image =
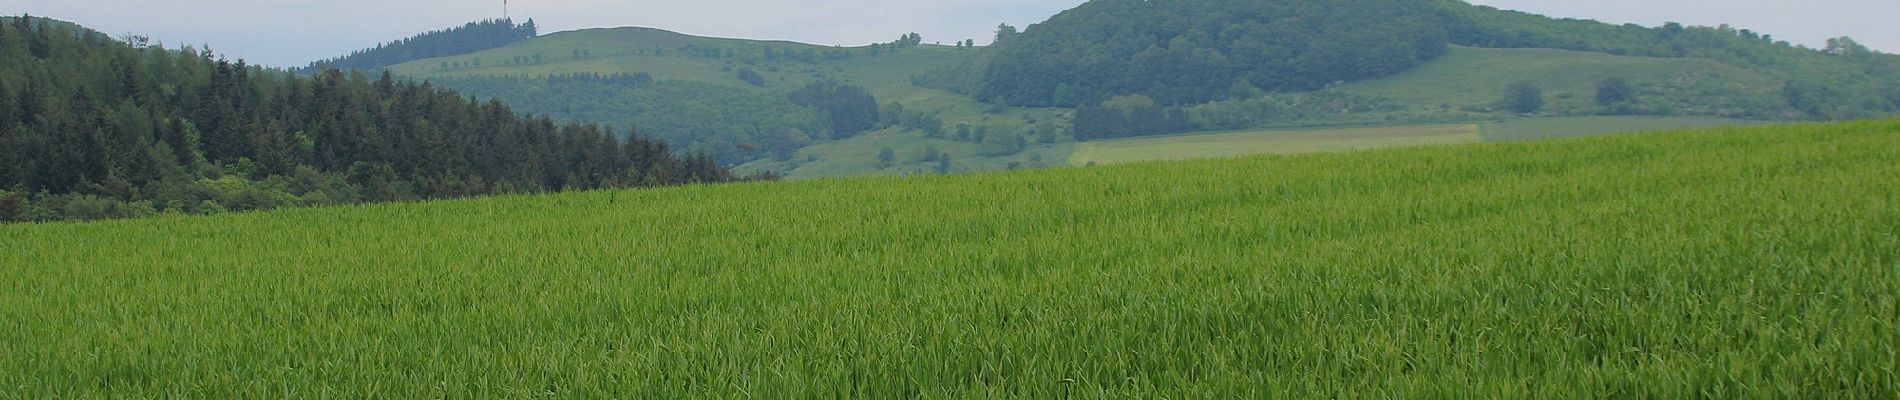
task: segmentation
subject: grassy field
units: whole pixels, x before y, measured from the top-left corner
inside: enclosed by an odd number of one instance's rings
[[[1589,116],[1585,117],[1555,117],[1519,119],[1481,124],[1484,141],[1532,140],[1567,137],[1699,128],[1758,125],[1764,122],[1724,118],[1683,116],[1660,117],[1654,116]]]
[[[1457,398],[1894,398],[1900,387],[1900,121],[1873,121],[1096,167],[942,177],[824,180],[498,198],[96,223],[0,227],[0,398],[119,397],[615,397],[648,398],[812,397]]]
[[[1384,126],[1374,127],[1303,129],[1277,129],[1231,132],[1203,133],[1095,141],[1073,144],[1067,160],[1074,166],[1145,161],[1214,158],[1267,154],[1291,154],[1366,150],[1384,148],[1552,138],[1760,124],[1756,121],[1706,117],[1590,116],[1573,117],[1531,118],[1473,124]],[[1044,150],[1052,153],[1061,149]]]
[[[1478,125],[1432,125],[1428,126],[1405,126],[1300,130],[1271,130],[1213,133],[1133,138],[1089,142],[1078,144],[1068,160],[1073,165],[1105,164],[1144,161],[1231,157],[1264,154],[1291,154],[1364,150],[1393,147],[1472,143],[1482,141]]]

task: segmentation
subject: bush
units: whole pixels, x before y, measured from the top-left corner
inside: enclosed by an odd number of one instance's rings
[[[1522,114],[1530,114],[1541,110],[1546,104],[1542,89],[1528,81],[1522,81],[1511,84],[1507,87],[1504,94],[1504,98],[1500,101],[1499,108]]]
[[[1610,77],[1598,83],[1596,91],[1595,102],[1600,106],[1610,107],[1623,103],[1632,102],[1635,97],[1634,90],[1624,78],[1618,77]]]

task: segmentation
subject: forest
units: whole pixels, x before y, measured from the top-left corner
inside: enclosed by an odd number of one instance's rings
[[[481,102],[432,85],[330,69],[309,77],[224,59],[207,49],[177,49],[117,41],[96,32],[74,30],[24,17],[13,18],[0,29],[0,221],[41,221],[133,217],[172,213],[198,214],[369,202],[728,181],[736,178],[706,155],[679,156],[662,141],[604,126],[574,123],[558,124],[546,116],[526,116],[497,101]]]
[[[503,18],[471,22],[460,27],[428,32],[335,58],[316,62],[304,68],[301,72],[308,74],[320,72],[325,68],[372,70],[414,60],[464,54],[501,47],[537,36],[539,30],[532,19],[520,24],[515,24],[512,19]]]

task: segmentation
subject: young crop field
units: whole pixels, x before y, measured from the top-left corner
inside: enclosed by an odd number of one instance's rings
[[[1167,398],[1774,398],[1891,399],[1900,390],[1900,121],[1891,120],[1443,146],[933,177],[823,180],[550,195],[0,228],[0,398],[131,397],[246,398],[270,397],[955,398],[1058,397]]]

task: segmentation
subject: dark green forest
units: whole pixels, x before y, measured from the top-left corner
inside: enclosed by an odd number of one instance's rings
[[[875,97],[865,88],[818,80],[788,95],[790,101],[801,106],[809,107],[819,111],[830,127],[833,137],[839,139],[847,138],[862,132],[876,128],[881,119],[879,105]]]
[[[523,116],[497,101],[480,102],[435,86],[330,69],[311,77],[226,60],[200,49],[171,50],[117,41],[95,32],[72,30],[26,18],[14,18],[0,26],[0,221],[40,221],[132,217],[171,213],[195,214],[368,202],[727,181],[735,179],[709,156],[678,157],[663,142],[593,124],[557,124],[547,116]]]
[[[1848,119],[1890,114],[1900,109],[1900,57],[1874,52],[1848,38],[1831,39],[1825,48],[1805,48],[1753,31],[1726,26],[1712,27],[1613,25],[1589,20],[1559,19],[1448,0],[1299,0],[1264,2],[1237,2],[1202,0],[1096,0],[1017,33],[1004,31],[981,67],[955,66],[916,78],[919,84],[976,94],[983,101],[1009,105],[1093,107],[1118,96],[1142,95],[1166,107],[1236,99],[1237,94],[1314,91],[1335,83],[1373,78],[1403,71],[1441,54],[1448,45],[1502,48],[1550,48],[1635,56],[1703,58],[1762,72],[1787,82],[1782,98],[1805,119]],[[1781,105],[1759,111],[1755,115],[1777,115]]]
[[[460,27],[428,32],[335,58],[316,62],[302,70],[307,74],[316,73],[328,68],[366,70],[372,70],[414,60],[472,53],[505,46],[537,36],[538,29],[532,19],[517,25],[509,18],[472,22]]]

